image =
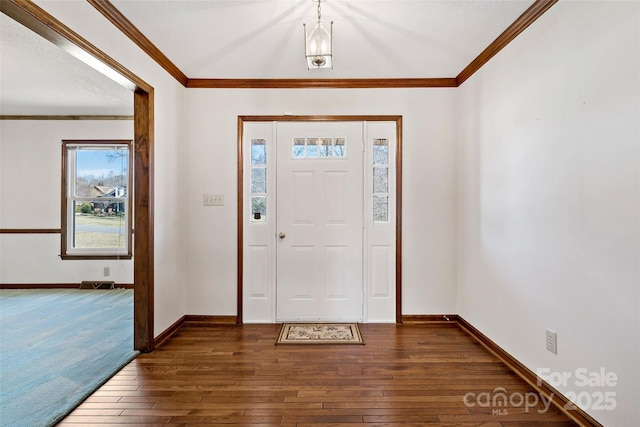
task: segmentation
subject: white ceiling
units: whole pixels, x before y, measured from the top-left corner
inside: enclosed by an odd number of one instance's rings
[[[532,4],[532,0],[328,0],[321,3],[323,23],[334,21],[334,70],[307,70],[304,59],[303,24],[315,21],[317,1],[308,0],[112,0],[113,4],[175,64],[190,78],[426,78],[454,77],[479,54]]]
[[[303,24],[315,21],[317,2],[310,0],[110,0],[116,7],[189,78],[255,78],[274,79],[307,78],[454,78],[532,4],[534,0],[327,0],[322,2],[323,22],[334,21],[334,70],[307,70],[304,59]],[[75,114],[132,115],[132,93],[0,13],[0,113],[4,115],[25,114]]]
[[[15,21],[0,12],[0,114],[5,115],[133,115],[133,93]]]

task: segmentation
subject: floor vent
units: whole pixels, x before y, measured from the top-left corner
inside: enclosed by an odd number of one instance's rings
[[[82,281],[80,287],[80,289],[114,289],[115,285],[114,281]]]

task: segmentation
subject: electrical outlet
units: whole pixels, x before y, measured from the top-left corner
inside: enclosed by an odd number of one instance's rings
[[[557,333],[547,329],[546,332],[546,349],[551,352],[555,354],[557,354]]]
[[[203,206],[223,206],[224,204],[224,196],[220,194],[204,194],[203,197]]]
[[[103,276],[107,277],[110,276],[110,267],[103,267]]]

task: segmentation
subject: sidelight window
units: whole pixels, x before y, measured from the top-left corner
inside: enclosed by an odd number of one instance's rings
[[[388,139],[374,139],[373,146],[373,164],[372,169],[373,181],[373,206],[372,213],[374,222],[389,222],[389,143]]]
[[[267,144],[265,139],[251,139],[251,159],[250,182],[251,204],[251,221],[266,221],[267,207]]]

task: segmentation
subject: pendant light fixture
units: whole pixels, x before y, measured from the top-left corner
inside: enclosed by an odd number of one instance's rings
[[[307,34],[307,25],[303,24],[304,28],[305,46],[305,55],[308,69],[314,69],[333,68],[332,51],[332,32],[333,22],[330,23],[329,30],[327,30],[321,21],[321,2],[325,0],[317,0],[317,22],[313,22],[309,24],[310,32]]]

